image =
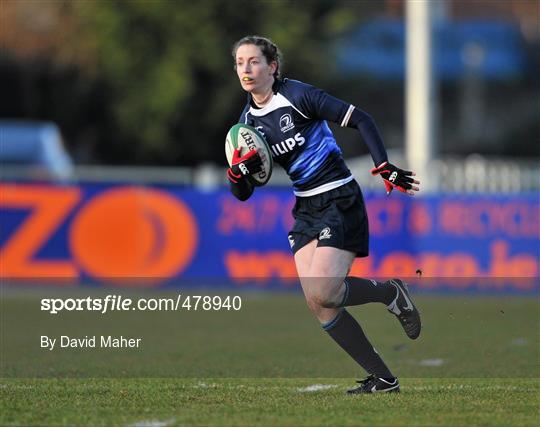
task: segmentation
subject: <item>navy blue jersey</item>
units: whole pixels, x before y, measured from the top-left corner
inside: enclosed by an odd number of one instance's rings
[[[271,149],[274,160],[284,168],[292,181],[295,193],[300,196],[308,196],[332,189],[352,180],[352,176],[343,159],[341,151],[327,123],[329,121],[345,126],[358,128],[369,148],[376,166],[387,160],[385,149],[377,130],[370,116],[351,105],[333,97],[313,86],[291,79],[277,80],[274,86],[274,94],[269,103],[262,108],[257,108],[248,95],[248,102],[242,113],[239,122],[251,125],[260,131],[265,137]]]

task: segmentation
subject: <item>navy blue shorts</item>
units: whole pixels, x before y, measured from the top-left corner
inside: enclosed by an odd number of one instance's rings
[[[296,202],[292,212],[295,222],[288,236],[292,251],[296,252],[314,239],[318,240],[318,247],[327,246],[350,251],[356,254],[356,257],[366,257],[369,253],[369,231],[368,218],[361,190],[358,183],[354,180],[346,184],[329,191],[309,197],[296,197]]]

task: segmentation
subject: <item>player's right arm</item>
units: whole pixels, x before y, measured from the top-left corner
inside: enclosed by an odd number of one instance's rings
[[[254,192],[254,186],[249,182],[248,177],[250,175],[261,171],[262,167],[262,162],[257,150],[252,150],[242,156],[240,154],[240,149],[235,149],[233,153],[231,165],[227,170],[227,177],[229,181],[232,194],[239,200],[244,201],[248,199]]]
[[[245,201],[250,198],[254,191],[255,186],[248,181],[248,174],[260,171],[262,167],[262,163],[258,154],[254,158],[254,153],[247,153],[249,163],[241,168],[239,164],[243,159],[239,156],[240,152],[236,150],[234,151],[231,167],[227,171],[227,176],[229,183],[231,193],[240,201]],[[249,100],[241,113],[238,123],[247,123],[247,113],[250,107]],[[246,166],[248,169],[248,173],[244,173]]]
[[[238,200],[242,201],[246,201],[252,195],[254,191],[254,187],[246,178],[242,178],[234,184],[229,178],[230,191]]]

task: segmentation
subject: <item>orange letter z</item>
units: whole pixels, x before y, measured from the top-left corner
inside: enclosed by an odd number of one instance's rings
[[[10,237],[0,250],[0,277],[7,278],[38,278],[42,277],[57,278],[71,278],[78,276],[77,270],[71,261],[49,260],[36,260],[32,258],[35,254],[58,228],[62,221],[66,218],[80,198],[80,189],[72,187],[60,187],[28,185],[1,184],[0,189],[0,209],[31,209],[31,214]]]

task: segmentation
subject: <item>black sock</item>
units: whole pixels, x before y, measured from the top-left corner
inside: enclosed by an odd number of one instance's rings
[[[388,305],[393,301],[396,296],[397,292],[396,288],[388,282],[377,282],[373,280],[354,277],[348,277],[344,280],[345,292],[342,302],[341,301],[340,307],[353,306],[374,302],[379,302]]]
[[[322,325],[323,328],[338,345],[342,348],[359,364],[369,373],[381,378],[393,378],[392,374],[365,335],[361,327],[355,319],[343,308],[333,320]]]

